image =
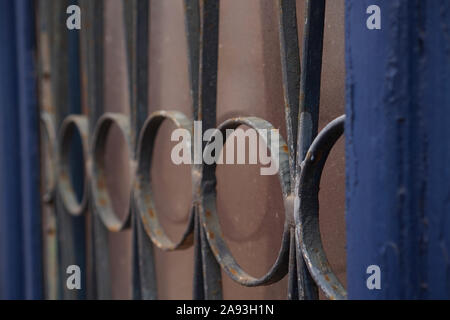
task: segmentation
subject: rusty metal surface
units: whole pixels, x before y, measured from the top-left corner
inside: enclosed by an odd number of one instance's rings
[[[57,107],[61,130],[56,141],[56,126],[52,126],[46,115],[47,109],[42,111],[47,139],[56,146],[55,164],[59,161],[57,185],[62,210],[57,209],[59,215],[87,216],[90,226],[87,245],[82,254],[89,255],[87,268],[91,274],[88,295],[92,298],[107,299],[112,297],[110,255],[108,240],[112,233],[120,233],[131,229],[132,297],[136,299],[158,299],[157,278],[155,264],[155,250],[176,251],[193,247],[194,261],[192,297],[196,299],[222,299],[222,271],[239,285],[250,287],[264,286],[279,282],[288,274],[288,291],[286,295],[289,299],[318,299],[318,286],[329,299],[346,299],[346,292],[332,271],[324,252],[320,235],[318,215],[318,193],[321,173],[330,150],[343,130],[344,117],[334,120],[316,137],[318,131],[325,10],[325,0],[306,0],[303,34],[302,57],[299,53],[296,0],[278,0],[279,32],[287,142],[279,130],[266,120],[256,117],[238,115],[223,122],[218,126],[219,132],[243,126],[275,132],[279,145],[278,150],[270,150],[272,155],[277,154],[279,161],[279,181],[284,207],[284,225],[280,247],[274,263],[263,276],[252,276],[237,262],[224,237],[217,208],[217,190],[216,165],[196,164],[190,167],[192,195],[187,223],[180,239],[175,241],[164,229],[156,208],[154,190],[158,188],[154,183],[151,172],[154,165],[156,139],[161,126],[167,120],[177,127],[192,131],[194,119],[202,121],[204,131],[216,127],[219,48],[220,2],[215,0],[184,0],[184,8],[187,44],[191,114],[167,109],[153,112],[147,118],[147,103],[153,98],[149,93],[149,45],[150,11],[149,2],[144,0],[122,1],[123,12],[129,105],[126,113],[106,112],[104,84],[104,42],[103,0],[93,1],[81,0],[81,6],[86,15],[81,33],[83,105],[84,115],[67,115]],[[114,126],[125,141],[129,159],[126,164],[132,184],[129,205],[121,212],[117,212],[107,181],[106,159],[108,139]],[[69,176],[68,142],[75,129],[81,135],[85,164],[85,184],[81,201],[76,200]],[[58,81],[53,89],[56,101],[61,101],[64,87]],[[53,187],[51,178],[43,201],[50,201]],[[60,60],[52,55],[52,63],[58,71]],[[55,39],[62,42],[62,35],[55,32]],[[208,142],[203,142],[203,149],[210,147]],[[60,245],[67,245],[59,235]]]

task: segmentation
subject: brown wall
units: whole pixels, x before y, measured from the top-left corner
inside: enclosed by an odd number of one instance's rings
[[[277,0],[221,0],[218,90],[218,124],[233,116],[258,116],[271,122],[286,137],[278,28]],[[259,166],[220,165],[217,170],[218,186],[218,212],[225,239],[239,264],[252,275],[259,276],[265,273],[274,262],[280,246],[284,220],[284,210],[278,177],[259,176]],[[151,2],[150,37],[149,113],[161,109],[179,110],[191,117],[186,44],[183,11],[183,0],[155,0]],[[186,226],[191,198],[190,168],[174,166],[170,159],[170,133],[173,127],[166,123],[158,136],[152,175],[155,185],[157,211],[164,228],[173,239],[179,238]],[[341,140],[333,151],[325,169],[320,194],[322,238],[331,263],[340,280],[345,283],[345,231],[344,210],[345,179],[344,146]],[[344,0],[334,0],[327,3],[320,118],[320,128],[344,112]],[[110,0],[106,2],[105,49],[105,106],[108,111],[129,113],[121,5],[121,0]],[[156,249],[156,263],[159,299],[192,299],[193,248],[184,251],[166,252]],[[129,197],[129,181],[124,143],[119,134],[111,135],[107,156],[109,182],[117,210],[125,211]],[[131,248],[130,231],[110,236],[110,247],[114,298],[130,298],[130,268]],[[268,287],[248,288],[237,285],[223,273],[224,299],[286,299],[287,283],[286,279]],[[298,0],[299,35],[301,40],[304,8],[304,0]]]

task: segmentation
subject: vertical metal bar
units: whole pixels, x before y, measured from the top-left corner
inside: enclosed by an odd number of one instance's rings
[[[93,38],[91,29],[92,16],[91,8],[87,6],[85,0],[80,0],[80,5],[82,16],[81,22],[82,26],[80,33],[80,64],[82,113],[90,116],[92,112],[88,104],[95,102],[92,97],[92,94],[89,90],[87,81],[92,82],[92,73],[90,65],[91,59],[92,59],[90,55]],[[86,271],[87,275],[86,279],[87,291],[87,299],[93,299],[97,298],[97,289],[95,265],[94,221],[92,206],[89,200],[89,206],[86,215],[87,228],[86,229],[86,239],[87,243],[86,254]],[[85,165],[90,166],[90,159],[85,159]],[[92,122],[89,117],[89,126],[91,131],[93,126]]]
[[[307,16],[305,20],[304,33],[302,65],[300,92],[299,128],[297,165],[299,166],[305,157],[306,153],[317,134],[318,128],[320,97],[323,46],[324,25],[325,13],[325,0],[308,0],[306,4]]]
[[[220,1],[212,0],[185,0],[187,38],[189,55],[189,68],[194,120],[202,121],[203,132],[210,128],[214,128],[216,124],[217,71],[218,65],[218,37]],[[209,300],[222,298],[222,287],[220,266],[214,257],[203,229],[200,218],[196,217],[195,234],[195,259],[194,264],[196,268],[194,276],[194,299],[205,299]],[[214,170],[208,170],[204,167],[196,167],[197,175],[202,177],[202,194],[206,194],[203,188],[215,188],[216,181]],[[202,284],[203,292],[199,289]],[[203,149],[207,143],[203,142]],[[203,268],[198,268],[199,264]]]
[[[291,172],[291,182],[292,191],[297,192],[298,188],[300,169],[300,165],[304,158],[308,149],[317,133],[320,96],[320,88],[325,4],[325,0],[313,1],[307,0],[306,5],[305,25],[303,39],[303,53],[301,65],[300,64],[296,10],[296,0],[279,0],[281,50],[285,107],[289,149],[290,155],[289,159]],[[298,238],[295,245],[291,242],[288,294],[289,299],[314,299],[318,297],[318,291],[303,260]],[[293,227],[291,231],[291,239],[295,233]],[[299,282],[294,284],[292,281]],[[296,264],[295,268],[292,264]]]
[[[65,29],[68,33],[68,59],[69,63],[68,70],[68,105],[70,114],[81,114],[81,99],[80,60],[80,39],[78,30],[70,30]],[[81,274],[81,289],[77,291],[77,299],[85,299],[87,294],[87,287],[86,256],[87,250],[86,235],[87,219],[85,214],[78,216],[73,216],[65,209],[66,214],[68,214],[72,230],[74,234],[73,238],[76,263],[83,271]],[[75,191],[79,199],[82,197],[84,189],[84,165],[83,149],[80,140],[73,139],[71,143],[70,169],[72,183]],[[78,0],[70,0],[66,5],[78,5]],[[66,13],[65,18],[67,18],[66,7],[64,7],[62,12]]]
[[[306,13],[303,40],[303,45],[302,68],[300,87],[300,93],[298,141],[297,147],[296,194],[298,194],[300,166],[313,140],[316,136],[318,131],[321,80],[324,29],[325,9],[325,0],[308,0],[306,3]],[[318,299],[318,289],[307,268],[303,258],[300,259],[301,254],[300,247],[300,240],[296,239],[297,254],[299,261],[297,266],[299,287],[303,288],[303,296],[298,297],[301,299]],[[297,211],[293,214],[303,214]]]
[[[15,24],[14,3],[10,1],[0,1],[0,42],[5,45],[0,45],[0,101],[0,175],[0,290],[0,299],[23,299],[24,295],[22,242],[21,229],[22,217],[18,213],[22,211],[21,200],[20,162],[19,139],[19,126],[18,93],[17,58],[15,31]]]
[[[149,11],[149,2],[144,0],[123,1],[127,54],[128,78],[130,94],[131,120],[132,139],[135,153],[140,132],[147,116],[148,94],[148,71]],[[157,299],[156,274],[153,248],[153,244],[144,231],[140,218],[132,204],[132,270],[133,274],[132,289],[133,299]]]
[[[148,1],[140,0],[123,1],[126,41],[128,76],[128,81],[130,94],[131,122],[131,128],[133,135],[133,144],[136,148],[140,131],[146,119],[148,104],[148,66],[149,30],[149,13],[150,5]]]
[[[55,108],[55,130],[58,130],[59,125],[67,114],[67,104],[62,102],[67,102],[67,69],[64,73],[63,66],[67,64],[67,45],[62,34],[61,25],[60,21],[63,17],[61,13],[61,6],[62,2],[51,2],[52,10],[51,24],[52,28],[50,43],[50,55],[51,69],[54,70],[51,80],[52,101]],[[72,235],[67,221],[69,218],[60,202],[56,192],[55,197],[55,206],[56,228],[58,243],[58,276],[60,280],[61,298],[68,298],[68,293],[63,284],[66,277],[64,270],[72,256],[73,250],[70,246],[70,239]]]
[[[78,70],[76,61],[70,59],[77,57],[71,53],[70,48],[71,44],[69,31],[66,26],[66,9],[72,1],[67,0],[52,2],[53,8],[53,13],[51,51],[51,59],[52,69],[55,71],[51,80],[52,84],[53,103],[56,107],[56,130],[58,130],[64,118],[73,111],[79,111],[79,105],[76,90],[79,86],[72,81],[77,79]],[[60,259],[59,264],[64,298],[69,299],[81,299],[85,297],[85,272],[81,273],[82,281],[82,290],[68,290],[64,281],[67,277],[66,270],[69,265],[77,265],[84,269],[85,256],[84,217],[75,217],[70,215],[63,206],[59,193],[56,193],[56,202],[57,228],[59,243],[59,255]],[[71,42],[75,49],[71,52],[76,54],[77,48],[76,40]],[[80,167],[79,160],[76,166]],[[74,172],[76,173],[76,167],[73,167]],[[73,88],[69,85],[75,85]]]
[[[25,299],[42,299],[43,295],[42,270],[41,221],[39,191],[39,176],[38,111],[36,96],[34,55],[35,51],[34,13],[34,6],[32,2],[23,0],[17,0],[15,4],[16,32],[17,46],[18,100],[20,137],[20,150],[22,214],[22,223],[24,267]]]
[[[185,25],[188,50],[188,66],[190,81],[190,93],[192,101],[192,105],[193,119],[196,120],[199,118],[198,111],[199,87],[199,82],[200,40],[200,4],[198,0],[184,0],[185,10]]]
[[[299,300],[300,296],[298,291],[303,289],[299,287],[299,283],[298,279],[299,273],[297,265],[297,260],[298,254],[296,249],[295,236],[291,230],[290,235],[289,261],[288,285],[288,300]],[[302,262],[302,258],[300,254],[300,259]]]
[[[103,23],[104,5],[103,0],[95,1],[83,0],[81,3],[83,12],[85,17],[82,21],[82,35],[83,39],[82,43],[83,61],[83,89],[86,99],[86,106],[89,116],[89,122],[90,132],[93,132],[96,123],[103,113]],[[93,272],[93,281],[95,284],[95,296],[99,299],[111,299],[112,295],[109,260],[108,239],[108,230],[103,224],[97,212],[95,212],[95,206],[90,202],[91,235],[92,243],[91,243],[93,259],[91,267]]]
[[[50,47],[52,7],[49,0],[39,0],[37,8],[37,39],[38,63],[37,67],[38,75],[38,89],[41,124],[41,138],[40,145],[50,148],[45,150],[41,149],[41,158],[48,162],[45,172],[46,178],[42,185],[42,219],[45,224],[42,228],[43,234],[43,240],[45,244],[43,261],[44,267],[44,280],[45,284],[44,293],[46,299],[56,300],[61,296],[60,287],[58,257],[58,242],[56,228],[56,216],[54,200],[55,195],[56,175],[56,163],[55,154],[56,154],[55,109],[52,100],[51,80],[52,74],[51,66]]]
[[[297,18],[296,11],[296,0],[279,0],[279,21],[280,37],[281,61],[283,80],[283,85],[287,134],[290,156],[289,160],[291,171],[291,181],[295,181],[296,155],[296,145],[298,133],[298,128],[300,92],[300,62],[298,36]],[[290,188],[294,188],[293,182]]]
[[[291,193],[295,187],[296,172],[296,167],[298,126],[299,112],[300,88],[300,63],[297,20],[296,9],[296,0],[279,0],[279,26],[280,38],[281,60],[285,109],[286,126],[287,130],[289,150],[289,158],[291,181]],[[289,273],[288,284],[288,300],[295,300],[300,299],[299,290],[303,291],[298,282],[298,275],[302,275],[305,271],[303,268],[299,270],[297,264],[297,255],[302,261],[302,256],[296,250],[293,228],[290,231]]]
[[[185,18],[185,25],[188,50],[188,66],[190,81],[190,93],[192,101],[192,107],[193,119],[197,120],[199,116],[198,110],[199,88],[199,69],[200,35],[200,2],[197,0],[184,0]],[[201,238],[200,230],[201,226],[196,208],[194,208],[194,264],[193,287],[193,299],[198,300],[205,300],[204,283],[204,278],[202,253]],[[201,174],[200,169],[196,168],[199,175]]]

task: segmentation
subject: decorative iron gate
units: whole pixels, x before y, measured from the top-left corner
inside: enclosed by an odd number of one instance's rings
[[[152,190],[158,186],[152,185],[150,171],[156,136],[163,121],[171,121],[177,127],[192,131],[194,120],[202,121],[203,131],[217,127],[222,131],[245,125],[257,129],[275,130],[267,120],[254,117],[236,117],[216,126],[216,105],[218,58],[219,0],[185,0],[185,20],[189,59],[189,68],[192,114],[186,115],[176,111],[164,110],[147,115],[149,4],[147,0],[123,0],[131,116],[103,112],[103,0],[79,0],[83,15],[80,39],[75,35],[70,39],[63,36],[68,1],[40,0],[38,13],[39,75],[41,106],[41,131],[43,151],[47,165],[43,201],[54,205],[54,215],[47,223],[54,232],[46,233],[47,252],[51,253],[46,259],[47,271],[57,272],[57,277],[47,276],[47,290],[64,292],[64,298],[111,298],[111,285],[107,251],[108,232],[119,232],[131,228],[133,235],[133,299],[157,299],[153,246],[169,251],[194,246],[194,299],[221,299],[221,268],[236,282],[244,286],[260,286],[279,282],[287,273],[289,278],[288,299],[317,299],[319,287],[329,299],[346,299],[346,291],[332,271],[322,246],[319,227],[318,196],[321,174],[330,150],[344,131],[344,115],[333,121],[318,134],[318,123],[325,6],[325,0],[307,0],[302,58],[300,58],[295,0],[279,0],[279,20],[287,142],[279,135],[279,149],[270,152],[279,156],[279,178],[285,206],[285,222],[281,248],[275,263],[263,277],[256,278],[246,273],[234,259],[223,238],[216,210],[216,188],[215,165],[193,165],[191,169],[193,190],[190,219],[181,241],[175,243],[167,236],[158,220]],[[104,155],[106,141],[113,125],[119,128],[128,145],[130,174],[135,180],[126,219],[120,219],[113,208],[106,184]],[[81,114],[74,114],[68,104],[69,74],[65,68],[71,44],[79,40],[81,45],[81,67],[81,79],[84,102]],[[62,267],[75,261],[85,264],[91,277],[87,282],[87,293],[75,293],[65,290]],[[78,196],[71,175],[74,165],[71,160],[71,139],[78,134],[81,138],[81,150],[84,160],[84,184]]]

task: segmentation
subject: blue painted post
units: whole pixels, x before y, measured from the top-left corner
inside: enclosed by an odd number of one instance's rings
[[[20,141],[18,99],[17,53],[16,48],[14,2],[10,0],[0,0],[0,122],[0,299],[24,299],[23,269],[22,218],[20,159]]]
[[[446,0],[423,1],[419,0],[346,0],[347,123],[346,127],[347,161],[347,269],[349,298],[368,299],[407,299],[450,298],[450,2]],[[381,269],[381,289],[369,290],[365,283],[369,276],[365,271],[369,265],[378,265]],[[370,30],[366,27],[367,9],[371,5],[378,5],[381,10],[381,29]]]
[[[28,0],[14,0],[15,8],[17,52],[18,100],[20,137],[21,192],[22,212],[22,230],[23,240],[25,299],[43,299],[43,294],[42,237],[39,180],[40,175],[39,154],[39,122],[36,90],[35,55],[35,36],[34,1]]]
[[[36,102],[34,64],[34,35],[33,2],[29,0],[0,0],[0,160],[0,299],[38,299],[42,297],[41,225],[40,221],[39,178],[38,112]]]

